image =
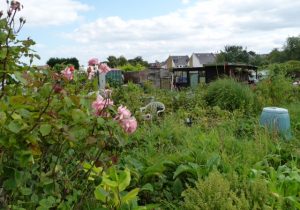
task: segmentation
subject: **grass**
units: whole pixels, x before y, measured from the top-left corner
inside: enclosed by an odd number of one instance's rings
[[[222,178],[224,183],[230,184],[230,188],[226,191],[244,205],[243,209],[252,209],[285,208],[293,209],[300,200],[297,194],[295,202],[287,201],[282,194],[281,199],[272,197],[274,190],[267,184],[270,178],[269,171],[271,167],[276,171],[279,166],[285,165],[290,166],[296,159],[296,164],[299,169],[300,150],[299,145],[299,121],[300,117],[299,102],[295,101],[287,105],[282,104],[281,106],[289,109],[293,134],[293,139],[285,142],[281,137],[271,133],[259,126],[259,119],[260,113],[248,113],[238,109],[231,111],[227,111],[217,107],[207,107],[203,100],[204,92],[198,90],[193,93],[187,92],[171,93],[156,91],[154,95],[157,100],[166,101],[167,112],[159,118],[151,122],[140,122],[138,131],[129,138],[130,146],[123,151],[123,162],[138,174],[135,184],[140,187],[148,183],[152,185],[153,191],[140,193],[140,203],[159,203],[163,209],[181,209],[188,204],[182,195],[197,190],[196,183],[200,182],[204,186],[211,186],[204,182],[215,170]],[[250,178],[255,170],[264,170],[265,176]],[[256,197],[256,189],[268,192],[263,198]],[[193,122],[191,128],[185,124],[185,117],[191,117]],[[267,203],[262,207],[262,199]],[[205,207],[201,209],[214,209]],[[182,192],[176,194],[176,190]],[[179,177],[175,175],[180,172]],[[176,103],[169,103],[171,100]]]

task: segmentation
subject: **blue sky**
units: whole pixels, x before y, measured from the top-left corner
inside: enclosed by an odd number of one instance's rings
[[[123,55],[127,58],[133,58],[137,56],[141,56],[150,62],[165,60],[170,55],[189,55],[194,52],[211,52],[215,53],[221,50],[228,44],[238,44],[260,53],[266,53],[277,47],[281,47],[288,36],[296,36],[300,34],[300,1],[287,0],[161,0],[52,0],[22,0],[24,7],[20,15],[26,18],[27,22],[20,34],[20,38],[30,36],[38,43],[34,48],[42,58],[34,63],[41,66],[51,57],[77,57],[82,65],[86,65],[88,59],[94,57],[104,60],[110,55],[118,56]],[[4,9],[5,0],[0,0],[0,9]]]

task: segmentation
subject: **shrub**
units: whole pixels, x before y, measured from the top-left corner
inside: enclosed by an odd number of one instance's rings
[[[183,192],[184,201],[182,209],[200,210],[212,210],[216,209],[223,210],[246,209],[241,204],[241,202],[235,193],[230,189],[230,185],[229,181],[224,178],[218,171],[214,171],[204,180],[199,180],[196,184],[196,188],[189,188]]]
[[[268,79],[261,81],[258,85],[255,91],[258,97],[259,103],[264,106],[278,106],[284,104],[286,104],[292,101],[294,97],[294,93],[292,83],[290,79],[285,77],[284,75],[280,73],[281,74],[275,74]]]
[[[122,70],[126,72],[129,71],[141,71],[146,68],[142,65],[140,64],[133,65],[129,63],[123,66],[118,66],[117,68]]]
[[[205,100],[209,106],[218,106],[222,109],[228,110],[231,111],[238,109],[245,110],[251,110],[253,109],[254,101],[254,95],[250,88],[232,79],[220,79],[210,84],[207,90],[207,94],[205,96]]]

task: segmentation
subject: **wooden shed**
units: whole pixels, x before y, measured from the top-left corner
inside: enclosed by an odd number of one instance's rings
[[[194,87],[201,83],[208,83],[217,79],[217,78],[221,78],[226,76],[237,79],[239,81],[244,82],[248,82],[249,78],[250,71],[255,71],[257,79],[257,67],[252,65],[242,64],[224,63],[226,64],[209,64],[202,67],[177,68],[173,68],[172,70],[174,77],[174,85],[178,87]]]

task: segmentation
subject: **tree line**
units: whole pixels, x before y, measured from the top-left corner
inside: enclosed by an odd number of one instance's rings
[[[217,55],[216,62],[219,63],[229,62],[232,63],[242,63],[259,66],[267,65],[277,63],[284,63],[292,60],[295,64],[298,60],[300,64],[300,36],[293,36],[287,38],[282,48],[275,48],[268,54],[258,54],[253,51],[248,51],[246,47],[241,46],[237,45],[226,45]],[[136,71],[144,69],[149,67],[149,63],[140,56],[138,56],[132,59],[127,59],[126,57],[122,56],[117,57],[113,55],[109,55],[106,62],[111,68],[117,68],[126,71]],[[50,58],[46,63],[52,68],[58,67],[58,69],[63,65],[67,65],[71,64],[77,69],[79,69],[79,62],[77,58]]]
[[[223,48],[217,56],[217,63],[229,62],[236,63],[244,63],[259,66],[272,64],[277,63],[282,63],[287,62],[292,60],[300,62],[300,36],[295,36],[293,37],[288,37],[283,45],[282,49],[275,48],[268,54],[257,54],[253,51],[247,51],[247,49],[242,46],[234,45],[228,45]]]

